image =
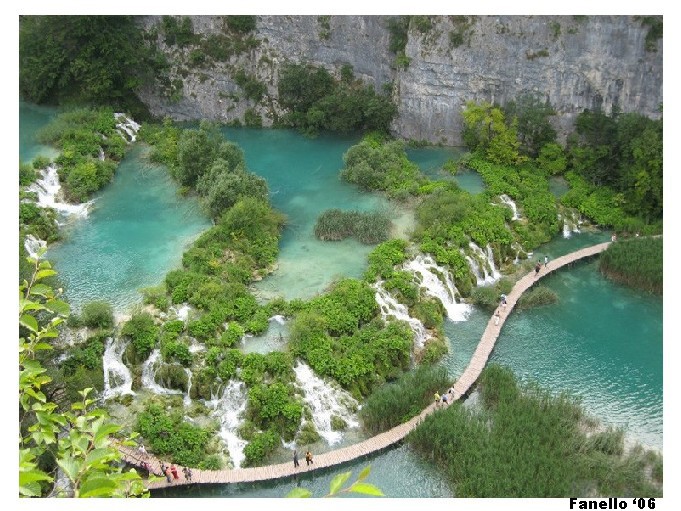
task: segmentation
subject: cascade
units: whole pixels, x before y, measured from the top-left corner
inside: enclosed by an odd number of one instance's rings
[[[116,127],[121,135],[128,143],[136,141],[137,133],[140,128],[140,125],[131,119],[127,118],[124,113],[114,113],[115,120],[120,122],[116,123]]]
[[[132,376],[129,369],[125,365],[122,360],[122,356],[128,344],[117,338],[108,337],[106,340],[106,345],[102,360],[103,364],[104,388],[101,398],[106,399],[119,395],[128,394],[134,395],[135,393],[131,390],[132,384]]]
[[[169,312],[173,312],[176,316],[178,320],[183,320],[186,324],[191,307],[185,303],[180,306],[174,306],[170,307]]]
[[[491,247],[487,244],[486,251],[484,251],[472,241],[469,242],[469,246],[473,253],[472,257],[467,255],[463,252],[477,280],[477,285],[480,286],[493,283],[501,277],[494,265],[493,255]]]
[[[495,266],[494,259],[493,251],[489,243],[486,248],[487,261],[490,267],[491,271],[491,275],[493,282],[501,278],[501,274],[497,270]]]
[[[56,166],[51,163],[48,167],[40,170],[40,178],[38,179],[28,187],[28,191],[36,193],[38,197],[37,205],[44,208],[52,208],[64,216],[68,216],[87,217],[89,209],[93,202],[93,200],[77,205],[59,202],[56,200],[61,188]]]
[[[187,389],[185,396],[184,394],[183,402],[186,407],[191,405],[192,400],[191,402],[190,394],[192,382],[192,373],[190,369],[188,368],[184,368],[185,372],[186,373],[188,378]]]
[[[247,401],[247,392],[245,384],[240,381],[230,380],[223,391],[222,396],[218,398],[214,397],[209,401],[205,402],[206,406],[213,410],[213,416],[219,420],[220,424],[220,430],[219,435],[226,444],[235,468],[239,468],[245,457],[243,451],[247,443],[237,435],[237,431],[242,421],[240,417],[246,409]]]
[[[168,395],[173,394],[183,394],[182,390],[166,388],[156,383],[155,378],[157,367],[161,354],[159,349],[153,350],[148,359],[144,362],[143,366],[141,382],[143,387],[147,388],[156,394],[164,394]]]
[[[360,425],[356,415],[350,410],[357,409],[358,403],[349,393],[337,386],[332,386],[317,376],[307,364],[299,360],[294,369],[297,382],[304,392],[304,401],[310,407],[314,424],[319,434],[330,446],[338,443],[342,438],[342,432],[331,430],[331,417],[335,415],[341,417],[347,424],[349,428],[356,428]]]
[[[395,319],[405,321],[409,324],[414,334],[414,340],[417,348],[423,348],[425,341],[428,337],[427,331],[422,323],[418,319],[410,317],[406,306],[397,302],[382,286],[382,280],[372,285],[376,291],[375,298],[380,308],[382,317],[384,321],[388,321],[389,316],[393,316]]]
[[[506,194],[502,194],[501,196],[500,194],[500,199],[504,204],[509,206],[511,209],[513,213],[512,220],[517,220],[521,217],[518,214],[516,203],[507,195]]]
[[[460,304],[456,302],[456,296],[458,291],[451,279],[449,272],[444,268],[438,266],[431,256],[420,254],[404,265],[404,268],[420,274],[422,278],[421,287],[424,287],[429,295],[440,300],[446,311],[449,319],[456,322],[465,321],[473,308],[468,304]]]
[[[275,321],[281,325],[285,325],[286,321],[285,322],[285,317],[282,315],[275,315],[271,317],[270,317],[268,321]]]
[[[47,246],[46,241],[37,238],[30,234],[28,234],[25,239],[24,247],[29,256],[33,258],[37,257],[38,250]]]

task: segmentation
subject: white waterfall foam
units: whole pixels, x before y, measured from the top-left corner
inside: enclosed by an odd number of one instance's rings
[[[119,132],[126,142],[136,142],[137,133],[140,129],[140,125],[133,120],[128,118],[124,113],[114,113],[114,116],[117,121],[120,121],[115,125]]]
[[[180,306],[173,306],[170,308],[170,312],[174,312],[177,317],[177,319],[186,322],[188,318],[189,313],[191,309],[190,305],[185,303]]]
[[[87,217],[90,207],[94,201],[93,200],[80,204],[71,204],[60,202],[57,200],[61,187],[56,167],[52,164],[44,169],[40,170],[40,178],[28,187],[28,190],[37,194],[38,198],[38,206],[46,208],[50,208],[54,209],[64,216],[68,216]]]
[[[494,263],[493,255],[491,247],[488,244],[485,252],[473,242],[469,242],[469,247],[473,253],[472,257],[463,252],[477,280],[477,286],[492,284],[501,277],[500,273],[496,270]]]
[[[30,257],[35,258],[37,257],[39,249],[47,246],[46,241],[37,238],[30,234],[28,234],[25,239],[24,248],[25,246],[26,251]]]
[[[493,251],[489,243],[486,248],[487,261],[490,267],[491,273],[491,277],[493,282],[501,278],[501,274],[497,270],[495,266],[494,260],[494,256]]]
[[[240,381],[230,380],[223,392],[221,398],[215,398],[205,402],[206,406],[213,410],[213,416],[219,420],[220,424],[220,430],[219,435],[226,444],[235,468],[239,468],[245,457],[243,452],[247,442],[237,435],[237,431],[242,421],[241,416],[246,409],[247,401],[247,391],[244,383]]]
[[[275,315],[271,317],[270,316],[269,321],[275,321],[281,325],[284,325],[286,322],[285,317],[282,315]]]
[[[434,260],[428,255],[419,254],[415,258],[404,265],[404,268],[420,274],[422,278],[421,287],[425,288],[427,294],[440,300],[446,311],[449,319],[456,322],[465,321],[472,310],[472,306],[468,304],[456,302],[456,295],[458,291],[455,286],[448,271],[444,268],[438,266]]]
[[[517,208],[516,204],[508,195],[504,194],[502,194],[501,196],[500,194],[500,199],[504,204],[509,206],[511,209],[513,213],[512,220],[517,220],[521,217],[519,217]]]
[[[304,392],[304,401],[311,409],[313,421],[318,433],[330,446],[338,443],[342,438],[342,432],[331,430],[331,416],[336,415],[343,419],[347,424],[349,429],[359,427],[359,422],[355,413],[350,410],[357,407],[357,401],[347,392],[336,386],[332,386],[314,374],[311,367],[299,360],[294,368],[297,382]]]
[[[106,399],[119,395],[128,394],[135,395],[131,389],[132,385],[132,376],[129,369],[125,365],[122,360],[122,356],[128,344],[119,338],[114,339],[110,337],[106,339],[106,345],[102,360],[103,364],[104,388],[101,398]]]
[[[185,406],[190,406],[192,401],[191,400],[190,394],[192,382],[192,373],[190,369],[188,368],[184,368],[186,375],[187,373],[188,380],[186,394],[184,395],[183,402]]]
[[[579,225],[583,223],[579,215],[579,213],[573,210],[570,210],[569,217],[563,217],[563,238],[570,238],[572,233],[580,233]],[[559,219],[561,218],[561,215],[558,215]]]
[[[414,340],[416,348],[423,348],[425,342],[428,337],[427,331],[419,319],[413,318],[409,315],[407,307],[397,302],[382,286],[382,280],[372,286],[376,291],[375,298],[380,308],[382,317],[384,321],[388,321],[390,315],[399,320],[406,321],[409,325],[414,333]]]
[[[182,390],[166,388],[155,382],[155,375],[161,354],[159,349],[153,350],[148,359],[144,362],[143,366],[141,382],[143,387],[147,388],[157,394],[164,394],[168,395],[173,394],[183,394]]]
[[[566,239],[571,237],[571,231],[569,226],[567,220],[564,220],[563,229],[563,237],[566,238]]]

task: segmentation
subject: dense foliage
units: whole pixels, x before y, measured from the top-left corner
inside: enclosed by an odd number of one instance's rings
[[[372,135],[365,137],[360,143],[350,147],[343,157],[344,167],[341,171],[341,178],[351,183],[356,184],[362,189],[371,191],[375,190],[386,191],[391,198],[404,199],[411,195],[417,195],[423,191],[419,188],[427,180],[420,172],[417,165],[407,159],[404,142],[396,141],[384,142],[381,138]]]
[[[456,497],[563,497],[586,494],[602,496],[661,496],[661,458],[657,454],[635,447],[625,456],[622,431],[607,430],[586,435],[582,426],[586,419],[581,408],[574,400],[564,395],[555,396],[535,385],[519,385],[511,371],[493,364],[484,369],[480,381],[482,410],[476,411],[456,403],[428,417],[408,438],[409,444],[424,456],[434,460],[454,485]],[[651,480],[646,472],[652,469],[654,475]]]
[[[58,173],[67,201],[83,202],[111,181],[118,162],[124,157],[126,142],[116,130],[116,122],[113,111],[109,108],[92,109],[88,108],[80,108],[60,114],[37,134],[37,138],[43,143],[53,145],[61,151],[55,162],[58,167]]]
[[[642,238],[638,237],[619,241],[610,245],[607,250],[602,253],[599,259],[599,270],[608,277],[616,281],[641,290],[661,295],[663,291],[663,238]]]
[[[77,103],[113,105],[122,110],[130,111],[137,116],[147,110],[133,94],[143,84],[152,82],[156,74],[163,70],[165,65],[162,58],[145,43],[142,32],[132,16],[61,16],[20,16],[19,47],[20,74],[19,79],[20,93],[24,99],[38,103]]]
[[[92,388],[87,388],[80,392],[79,399],[72,404],[64,403],[62,408],[49,397],[48,388],[53,385],[41,360],[45,352],[52,349],[50,341],[59,335],[57,330],[69,313],[69,307],[44,281],[56,273],[47,261],[31,258],[29,262],[33,268],[33,275],[19,286],[19,496],[31,497],[71,495],[77,497],[136,496],[147,494],[138,475],[133,470],[124,471],[119,463],[121,456],[112,441],[112,435],[119,431],[120,427],[110,422],[105,411],[94,409],[95,401],[88,397]],[[53,489],[53,473],[60,468],[71,488]]]
[[[114,325],[113,307],[108,303],[103,301],[95,301],[87,303],[83,306],[80,317],[80,321],[86,326],[91,328],[111,329]]]
[[[151,403],[145,409],[137,418],[136,430],[140,433],[155,454],[169,458],[171,462],[186,466],[198,467],[208,454],[207,449],[212,432],[194,425],[184,420],[180,411],[168,413],[159,404]]]
[[[302,64],[288,64],[282,67],[278,84],[279,104],[288,111],[281,121],[283,125],[297,128],[309,134],[315,134],[321,130],[337,131],[343,133],[364,130],[376,130],[388,132],[390,123],[397,111],[389,96],[377,94],[371,85],[366,85],[345,73],[345,80],[336,80],[325,68]]]
[[[416,369],[399,377],[395,382],[386,384],[376,389],[363,404],[360,413],[363,426],[371,435],[375,435],[407,421],[421,412],[425,407],[431,403],[435,392],[445,390],[450,383],[446,368],[442,367],[421,366]]]
[[[385,213],[379,212],[344,211],[337,209],[323,211],[317,219],[314,229],[315,236],[322,241],[340,241],[349,237],[354,237],[359,241],[365,244],[375,244],[387,240],[390,234],[391,224],[389,217]]]
[[[578,116],[576,122],[576,133],[569,141],[570,168],[590,184],[611,189],[618,197],[616,203],[628,215],[641,217],[647,223],[662,219],[663,159],[663,127],[662,120],[653,120],[636,113],[607,115],[600,111],[587,111]]]

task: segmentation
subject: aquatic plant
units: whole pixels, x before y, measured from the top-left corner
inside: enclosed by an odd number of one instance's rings
[[[599,259],[599,270],[609,278],[615,281],[644,291],[661,295],[663,291],[663,238],[636,237],[628,239],[621,240],[611,244],[601,255]]]

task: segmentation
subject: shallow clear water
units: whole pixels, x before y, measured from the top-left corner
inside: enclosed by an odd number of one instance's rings
[[[450,174],[442,169],[442,165],[450,159],[456,161],[468,151],[464,148],[448,147],[429,147],[427,148],[409,148],[407,151],[408,158],[417,164],[423,173],[431,179],[436,180],[443,180],[454,181],[463,189],[473,194],[481,193],[485,188],[482,178],[477,172],[467,169],[461,170],[455,175]]]
[[[180,266],[182,254],[198,234],[210,226],[210,222],[200,210],[197,200],[177,195],[177,187],[163,167],[146,163],[142,158],[144,147],[136,146],[128,153],[117,169],[113,182],[97,195],[92,210],[87,218],[73,220],[65,230],[64,241],[50,247],[46,255],[53,263],[66,287],[66,298],[76,310],[89,301],[105,300],[111,303],[117,312],[124,312],[141,299],[139,289],[160,284],[168,271]]]
[[[56,116],[57,112],[57,108],[40,106],[21,101],[19,105],[20,109],[19,140],[20,160],[24,162],[29,162],[39,155],[54,158],[59,152],[53,148],[39,143],[36,138],[36,133]]]

